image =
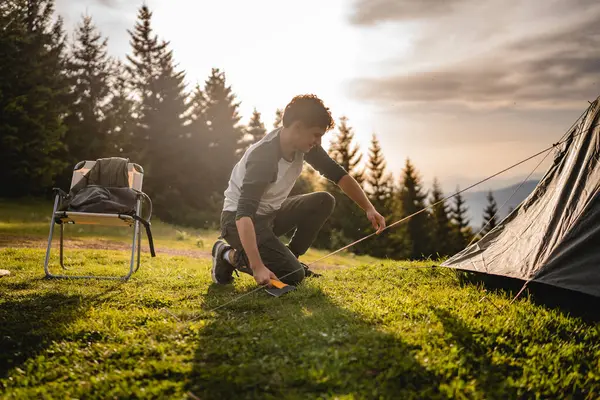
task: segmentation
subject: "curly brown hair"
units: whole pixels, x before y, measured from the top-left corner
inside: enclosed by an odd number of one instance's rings
[[[315,127],[324,128],[326,132],[335,126],[335,123],[328,108],[324,105],[323,101],[313,94],[307,94],[295,96],[285,108],[282,121],[284,127],[289,127],[296,121],[301,121],[306,127]]]

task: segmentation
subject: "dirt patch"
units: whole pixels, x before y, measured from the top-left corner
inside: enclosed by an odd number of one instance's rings
[[[77,239],[69,238],[64,240],[64,245],[66,249],[74,249],[114,250],[131,251],[131,246],[124,242],[118,242],[100,239]],[[20,236],[0,235],[0,248],[47,248],[47,239],[34,236]],[[155,250],[158,258],[162,254],[202,259],[206,259],[211,258],[211,252],[203,250],[184,249],[164,248],[155,246]],[[309,267],[314,270],[327,270],[343,268],[342,266],[319,263]],[[150,251],[148,245],[142,244],[142,252],[149,254]],[[58,241],[53,239],[53,249],[58,249]]]
[[[70,239],[64,239],[64,245],[66,249],[74,249],[117,250],[131,251],[131,245],[124,242],[117,242],[108,240],[96,239]],[[47,248],[47,241],[38,237],[28,236],[6,236],[0,235],[0,248],[12,247],[15,248]],[[162,248],[154,246],[157,254],[177,255],[195,258],[211,258],[210,252],[199,250],[184,249]],[[142,252],[150,253],[149,245],[142,244]],[[58,241],[53,240],[53,249],[58,247]]]

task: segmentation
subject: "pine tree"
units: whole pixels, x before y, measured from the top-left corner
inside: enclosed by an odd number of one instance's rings
[[[273,127],[276,129],[282,126],[283,126],[283,110],[281,109],[277,109],[275,115],[276,113],[276,115]]]
[[[13,23],[16,24],[18,7],[20,2],[17,0],[7,1],[0,2],[0,33],[4,33],[9,32],[14,28]],[[7,38],[3,35],[0,35],[0,39],[4,40]],[[3,42],[3,44],[8,45],[8,42]]]
[[[185,153],[188,157],[186,170],[193,171],[199,171],[202,173],[196,176],[200,181],[198,185],[194,185],[196,192],[195,198],[200,201],[199,205],[205,206],[204,200],[208,198],[207,188],[211,187],[212,177],[212,170],[206,158],[209,151],[209,139],[208,135],[209,127],[206,115],[206,98],[200,86],[196,84],[195,88],[190,97],[190,121],[189,130],[191,134],[189,145],[193,151]]]
[[[168,42],[159,40],[158,36],[154,33],[151,25],[153,14],[147,6],[143,4],[138,12],[137,21],[133,31],[127,30],[131,38],[130,43],[133,51],[133,55],[127,55],[127,59],[129,63],[126,68],[131,78],[132,86],[139,96],[144,106],[148,107],[150,104],[144,102],[151,98],[154,91],[153,86],[160,73],[159,68],[159,64],[168,46]]]
[[[451,217],[452,229],[454,238],[452,248],[452,253],[460,251],[469,243],[473,236],[472,230],[469,225],[469,220],[467,215],[468,209],[465,201],[460,192],[460,188],[458,186],[454,197],[450,213]]]
[[[354,137],[354,133],[351,127],[349,126],[347,117],[343,116],[340,119],[340,123],[338,126],[338,131],[336,135],[332,140],[329,151],[330,156],[356,179],[360,185],[364,179],[364,172],[358,169],[358,165],[362,159],[362,155],[360,154],[358,145],[353,145]]]
[[[240,149],[238,153],[242,154],[252,145],[260,140],[266,134],[266,130],[264,124],[261,119],[261,115],[255,108],[248,126],[245,130],[245,136]]]
[[[409,230],[408,221],[404,221],[388,229],[389,244],[387,248],[386,258],[399,259],[411,259],[413,251],[413,242]],[[392,189],[392,197],[390,202],[392,219],[395,221],[401,220],[406,213],[403,210],[402,199],[400,195],[402,188],[400,179],[400,185],[394,184]]]
[[[415,168],[407,158],[403,173],[399,193],[397,194],[399,202],[401,206],[401,213],[400,218],[404,218],[426,208],[425,201],[428,193],[424,193],[421,186],[421,180]],[[421,213],[409,219],[406,223],[406,231],[409,237],[411,245],[410,258],[415,259],[419,259],[426,258],[431,255],[430,238],[430,223],[427,211]]]
[[[190,128],[192,145],[197,152],[208,153],[209,142],[208,133],[209,126],[208,123],[206,113],[207,100],[199,84],[196,85],[190,96]]]
[[[107,46],[108,40],[103,38],[94,25],[91,17],[85,15],[77,29],[70,59],[68,65],[69,78],[72,85],[71,98],[72,107],[65,121],[68,129],[65,138],[65,143],[68,149],[70,165],[82,160],[92,160],[109,156],[108,134],[107,115],[111,89],[110,85],[113,63],[107,53]]]
[[[154,207],[158,216],[168,216],[169,220],[174,222],[183,223],[187,212],[182,212],[186,206],[182,196],[176,204],[175,199],[189,186],[194,184],[194,176],[186,173],[183,155],[191,150],[187,144],[190,137],[187,118],[189,109],[184,81],[185,75],[183,71],[176,71],[170,50],[160,61],[160,74],[156,82],[156,94],[159,100],[156,110],[147,118],[150,141],[148,147],[148,163],[150,167],[148,175],[148,191],[154,194]],[[180,214],[173,214],[173,208],[179,209]]]
[[[162,57],[163,59],[169,42],[161,41],[153,31],[151,24],[153,14],[145,4],[138,10],[138,20],[133,31],[128,30],[131,40],[132,54],[126,56],[128,62],[126,70],[130,78],[133,96],[139,100],[136,106],[136,130],[132,140],[134,152],[133,160],[142,164],[147,164],[148,143],[150,139],[149,122],[158,106],[157,81],[159,79]]]
[[[394,205],[393,202],[393,179],[391,174],[386,173],[386,162],[380,145],[376,135],[374,133],[372,137],[368,155],[369,155],[365,183],[367,186],[365,190],[370,200],[379,213],[388,220],[393,216]],[[394,240],[390,230],[386,230],[373,241],[363,242],[357,245],[361,253],[383,258],[385,257],[392,258],[396,252]],[[365,232],[369,233],[375,232],[371,225]]]
[[[239,125],[240,117],[238,113],[239,104],[230,86],[227,87],[225,73],[214,67],[210,76],[205,82],[205,86],[203,91],[205,98],[205,113],[208,129],[207,133],[209,152],[206,156],[210,163],[214,177],[215,186],[211,189],[215,192],[221,193],[226,189],[230,174],[232,169],[239,158],[238,148],[243,135],[243,130]]]
[[[391,211],[389,205],[393,190],[393,179],[391,175],[386,174],[386,163],[377,136],[373,134],[369,150],[368,171],[366,182],[368,186],[367,192],[371,201],[377,209],[380,209],[387,213]]]
[[[118,156],[128,158],[134,158],[133,139],[136,128],[134,116],[136,103],[132,98],[128,89],[129,88],[125,69],[121,62],[116,62],[114,68],[110,83],[111,91],[111,98],[107,108],[107,139],[108,153],[114,156]]]
[[[3,175],[0,196],[19,196],[40,194],[57,185],[56,178],[65,167],[63,140],[65,128],[62,118],[67,111],[68,83],[65,76],[65,39],[60,16],[54,23],[54,2],[50,0],[17,0],[10,2],[3,2],[0,12],[0,169]]]
[[[432,251],[440,257],[448,256],[452,251],[452,243],[453,239],[452,234],[452,229],[449,216],[450,211],[448,206],[444,200],[444,196],[440,186],[439,181],[435,177],[430,200],[430,205],[434,205],[431,210],[431,229]]]
[[[186,149],[183,149],[179,155],[183,177],[186,183],[180,193],[186,209],[185,223],[193,226],[210,229],[218,226],[222,204],[222,193],[212,191],[216,184],[212,162],[209,158],[210,151],[209,142],[209,125],[206,114],[207,100],[200,86],[197,83],[189,98],[189,124],[187,129],[189,137],[184,141]]]
[[[364,217],[364,212],[346,195],[334,184],[328,181],[324,185],[325,190],[332,194],[336,201],[336,206],[332,214],[321,229],[316,241],[316,245],[330,249],[343,245],[357,238],[368,230],[368,221]],[[352,176],[360,183],[363,181],[363,172],[358,170],[357,164],[361,161],[362,156],[358,152],[358,147],[353,143],[354,135],[352,128],[348,126],[346,117],[342,117],[338,126],[338,133],[332,138],[329,150],[330,157],[338,163]],[[354,251],[361,250],[357,246]]]
[[[485,235],[497,226],[497,215],[498,211],[497,204],[490,189],[486,198],[487,198],[488,203],[485,209],[484,208],[484,213],[483,218],[484,218],[482,230],[480,235]]]
[[[188,211],[182,195],[182,190],[193,183],[193,177],[185,173],[185,153],[191,150],[188,144],[191,134],[188,127],[189,107],[185,90],[185,75],[183,71],[176,71],[172,50],[168,50],[168,42],[161,41],[152,33],[151,20],[152,14],[144,4],[139,11],[135,32],[130,32],[132,39],[133,55],[127,57],[130,63],[127,69],[132,79],[132,84],[140,99],[137,115],[138,123],[133,143],[137,157],[145,170],[145,189],[153,200],[153,204],[156,215],[172,222],[181,222]]]

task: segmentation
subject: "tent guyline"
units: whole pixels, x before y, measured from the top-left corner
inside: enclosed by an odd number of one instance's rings
[[[489,225],[491,222],[510,201],[515,195],[518,191],[529,179],[533,174],[546,159],[550,152],[548,152],[536,166],[527,176],[515,190],[507,200],[499,207],[498,207],[496,212],[482,227],[473,237],[467,246],[468,247],[472,245]]]
[[[561,137],[558,142],[555,143],[545,149],[490,176],[477,182],[466,188],[444,198],[439,201],[397,221],[383,229],[384,231],[410,219],[428,210],[453,198],[506,172],[543,154],[548,152],[566,142],[565,138],[568,134],[587,112],[586,109]],[[377,234],[374,232],[342,248],[324,256],[307,265],[310,266],[332,256],[353,246]]]
[[[408,220],[422,213],[467,191],[488,181],[518,166],[547,152],[564,143],[564,141],[560,141],[528,158],[521,161],[468,187],[444,198],[443,199],[397,221],[383,229],[382,232]],[[332,256],[357,244],[377,234],[376,231],[342,248],[324,256],[306,265],[310,266]]]
[[[547,152],[543,158],[515,190],[507,200],[499,207],[494,215],[483,226],[476,235],[474,235],[470,242],[466,247],[468,247],[472,245],[490,223],[492,219],[496,217],[500,212],[510,201],[515,195],[518,191],[529,179],[547,158],[550,153],[551,152]],[[559,142],[563,141],[568,134],[572,129],[581,119],[585,115],[588,110],[586,109],[579,117],[569,128],[563,135],[559,140]],[[553,147],[556,147],[560,143],[556,143]],[[592,103],[588,101],[588,103]]]
[[[547,148],[494,174],[473,184],[466,188],[446,197],[441,200],[426,207],[391,224],[382,230],[382,232],[406,221],[442,203],[490,180],[504,173],[545,153],[547,153],[566,142],[565,137],[583,116],[587,110],[581,114],[581,115],[562,136],[560,140]],[[313,265],[345,250],[378,234],[374,232],[347,245],[316,260],[306,265],[308,266]],[[260,285],[252,290],[208,311],[213,312],[260,290],[266,288],[267,285]],[[282,279],[299,271],[295,270],[279,278]],[[199,318],[199,317],[187,321],[191,322]],[[577,135],[572,136],[576,137]]]

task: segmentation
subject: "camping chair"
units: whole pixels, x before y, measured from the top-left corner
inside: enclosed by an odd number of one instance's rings
[[[44,267],[46,278],[114,279],[128,280],[139,268],[140,264],[141,240],[140,223],[145,226],[149,241],[151,256],[155,257],[152,235],[150,229],[151,202],[147,195],[142,192],[143,169],[139,164],[129,163],[127,159],[115,158],[93,161],[81,161],[74,167],[69,195],[59,188],[54,188],[55,197]],[[133,237],[129,272],[124,276],[92,276],[70,275],[57,275],[50,273],[48,266],[50,255],[54,229],[56,224],[60,225],[60,265],[64,271],[68,269],[64,266],[63,247],[64,228],[65,224],[78,224],[112,226],[133,227]],[[107,194],[111,188],[97,185],[95,181],[101,173],[108,175],[101,167],[108,166],[107,162],[116,162],[123,170],[115,172],[103,167],[111,173],[107,181],[113,183],[120,178],[122,187],[115,190],[125,190],[132,199],[129,210],[124,212],[113,212],[122,206],[124,211],[128,208],[120,204],[111,197],[109,206],[104,208],[111,211],[104,212],[102,202],[96,203],[95,212],[72,211],[69,206],[69,199],[82,188],[104,190]],[[145,197],[150,202],[150,214],[146,219],[142,218],[142,201]],[[134,272],[136,246],[137,244],[137,266]],[[102,162],[98,166],[94,168],[98,162]],[[89,171],[95,172],[93,176]],[[111,208],[113,204],[117,205]]]

